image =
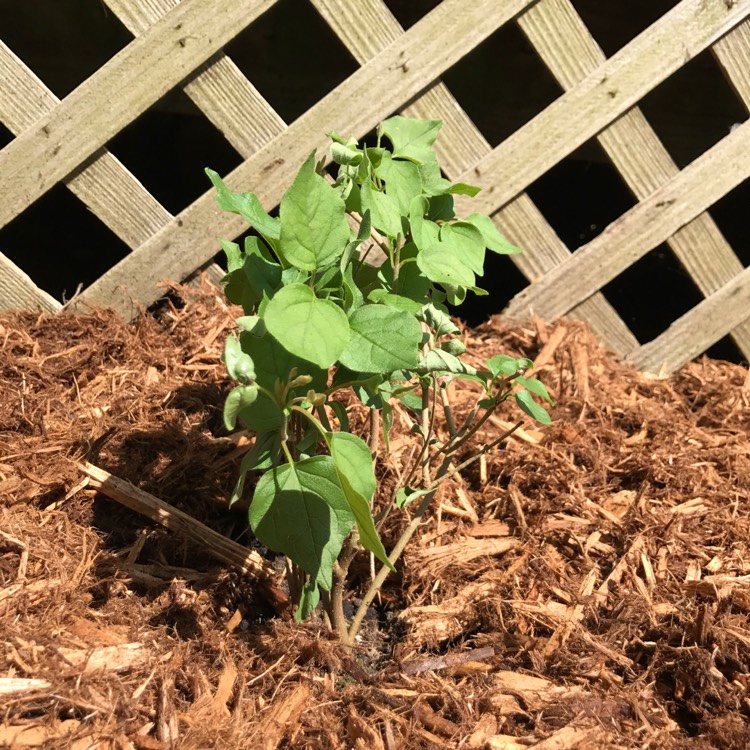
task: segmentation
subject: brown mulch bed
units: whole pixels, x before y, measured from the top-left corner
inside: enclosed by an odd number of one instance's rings
[[[224,305],[220,291],[206,284],[198,290],[177,289],[156,309],[128,325],[107,310],[53,316],[5,312],[0,321],[0,746],[129,750],[181,748],[540,748],[745,748],[750,746],[750,376],[744,367],[705,359],[663,379],[638,373],[603,349],[582,324],[568,320],[508,327],[499,319],[464,334],[478,354],[511,353],[532,358],[556,401],[552,426],[530,426],[441,490],[435,508],[385,588],[351,659],[319,622],[295,624],[268,595],[281,580],[264,582],[214,558],[212,549],[124,507],[97,491],[80,467],[87,461],[157,497],[241,546],[270,570],[280,562],[252,539],[242,510],[225,506],[248,436],[228,436],[221,424],[221,404],[229,386],[219,357],[235,312]],[[383,487],[392,487],[409,455],[408,436],[397,418],[391,452],[382,469]],[[355,602],[370,572],[364,555],[355,568],[350,595]],[[510,408],[488,423],[488,439],[517,416]],[[452,395],[458,411],[470,397],[469,386],[456,385]],[[392,536],[405,518],[393,513]]]

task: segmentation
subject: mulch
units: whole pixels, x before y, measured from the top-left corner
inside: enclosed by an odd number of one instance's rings
[[[244,507],[226,507],[238,465],[253,436],[225,433],[221,405],[230,386],[219,357],[236,314],[205,281],[200,288],[172,287],[161,304],[128,324],[106,309],[52,316],[21,312],[0,314],[0,747],[147,750],[178,748],[455,748],[504,750],[567,748],[750,748],[750,374],[741,366],[702,358],[668,377],[640,373],[603,348],[581,322],[511,324],[499,318],[463,333],[470,350],[484,357],[500,352],[531,357],[556,401],[551,426],[525,425],[505,445],[442,486],[431,512],[374,606],[353,655],[343,651],[321,621],[295,623],[269,592],[283,592],[280,561],[251,538]],[[106,496],[106,488],[84,471],[90,464],[184,513],[199,535],[169,524],[169,510],[147,517]],[[412,455],[410,437],[397,411],[389,456],[380,451],[383,498],[393,488]],[[213,542],[197,543],[208,527],[268,575],[218,555]],[[348,598],[355,605],[370,576],[370,561],[364,554],[355,562]],[[488,422],[479,443],[500,434],[518,415],[510,407]],[[459,414],[473,396],[470,384],[457,383],[451,397]],[[384,536],[390,542],[407,521],[406,512],[393,512]]]

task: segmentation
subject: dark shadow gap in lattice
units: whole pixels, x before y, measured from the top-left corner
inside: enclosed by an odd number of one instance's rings
[[[728,135],[733,124],[744,121],[747,117],[747,111],[733,90],[712,54],[706,50],[691,60],[644,97],[639,104],[641,110],[678,167],[683,168],[696,159]]]
[[[44,83],[59,98],[63,98],[92,75],[132,40],[132,36],[102,0],[22,0],[0,0],[0,27],[3,41]]]
[[[516,24],[508,23],[501,27],[443,74],[442,78],[456,99],[493,148],[518,130],[561,95],[561,88]]]
[[[81,283],[86,288],[129,253],[129,248],[79,200],[61,183],[50,190],[0,231],[0,247],[5,255],[32,278],[35,284],[61,302],[72,297]]]
[[[572,4],[607,57],[611,57],[624,46],[677,5],[680,0],[607,0],[606,4],[599,0],[570,0]]]
[[[293,0],[280,0],[227,45],[225,51],[285,122],[290,123],[310,108],[350,75],[358,69],[358,64],[335,33],[310,3]]]
[[[143,184],[146,189],[172,214],[177,214],[212,187],[203,170],[208,166],[225,175],[241,163],[242,159],[232,146],[182,90],[175,88],[127,126],[110,141],[108,147]]]

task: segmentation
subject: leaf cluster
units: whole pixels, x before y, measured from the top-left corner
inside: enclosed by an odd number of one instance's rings
[[[216,172],[207,169],[221,208],[241,215],[254,231],[242,244],[221,240],[229,268],[223,284],[228,300],[243,307],[237,334],[227,340],[223,359],[236,385],[225,400],[224,419],[228,430],[240,419],[257,434],[254,447],[243,459],[232,502],[242,494],[247,472],[261,471],[248,516],[254,533],[267,546],[288,556],[301,571],[298,616],[305,617],[332,588],[335,566],[346,540],[356,538],[387,567],[393,567],[379,538],[371,506],[377,486],[371,447],[349,430],[347,413],[336,396],[345,388],[377,413],[386,448],[394,399],[400,400],[414,417],[416,439],[424,442],[423,463],[431,461],[424,418],[430,407],[430,388],[435,395],[453,378],[468,378],[481,383],[485,392],[476,409],[487,414],[510,396],[532,418],[548,423],[548,413],[532,396],[551,401],[541,381],[524,376],[533,363],[498,354],[478,370],[460,359],[465,350],[445,303],[460,304],[469,292],[486,294],[477,284],[487,251],[506,254],[520,251],[502,237],[489,217],[475,212],[459,221],[454,213],[454,195],[476,195],[478,188],[443,178],[433,147],[441,125],[437,120],[416,120],[395,116],[380,124],[376,146],[365,146],[330,132],[336,180],[327,179],[312,152],[281,200],[278,219],[266,213],[255,194],[231,192]],[[420,489],[404,488],[394,500],[399,508],[432,491],[425,485]],[[452,435],[454,446],[474,429],[468,423]],[[366,262],[377,253],[384,259],[379,266]]]

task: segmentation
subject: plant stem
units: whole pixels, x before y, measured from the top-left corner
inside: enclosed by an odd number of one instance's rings
[[[369,415],[369,429],[368,444],[373,460],[376,459],[379,443],[380,425],[380,410],[371,407]]]
[[[444,458],[438,470],[435,480],[431,483],[430,492],[423,497],[412,519],[396,543],[388,558],[391,564],[395,566],[403,551],[421,523],[422,518],[429,506],[440,484],[446,479],[467,467],[511,435],[522,426],[523,422],[519,422],[497,439],[481,447],[478,452],[457,466],[449,470],[451,459],[449,455]],[[382,586],[382,585],[391,570],[383,565],[370,584],[349,626],[348,633],[348,643],[352,644],[357,634],[367,610]]]
[[[422,454],[422,477],[425,487],[431,483],[431,479],[429,467],[430,462],[429,447],[432,430],[432,425],[430,405],[430,391],[429,387],[422,387],[422,400],[421,425],[424,442]],[[434,409],[432,413],[434,416]]]
[[[447,390],[447,383],[445,383],[440,385],[441,399],[447,427],[451,438],[455,437],[456,433],[456,428],[451,406]]]
[[[355,528],[346,540],[342,551],[333,568],[332,585],[329,600],[329,612],[334,630],[339,636],[341,642],[346,648],[352,645],[348,635],[348,628],[343,606],[344,596],[344,590],[350,566],[359,549],[357,532]]]
[[[358,608],[349,626],[348,633],[348,643],[353,644],[365,615],[370,605],[375,598],[390,571],[384,564],[373,579]],[[397,542],[388,558],[393,565],[397,562],[404,549],[419,526],[422,518],[434,495],[436,489],[424,497],[411,521]]]

